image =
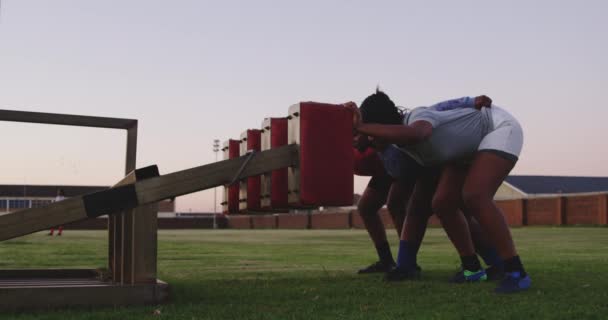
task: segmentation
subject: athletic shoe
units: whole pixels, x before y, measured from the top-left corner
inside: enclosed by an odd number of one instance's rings
[[[505,274],[504,269],[501,267],[495,266],[491,266],[485,269],[488,279],[488,281],[498,281],[504,278]]]
[[[519,272],[512,272],[510,273],[505,273],[505,276],[498,286],[495,290],[496,293],[500,293],[504,294],[511,293],[515,293],[529,289],[531,286],[531,278],[526,274],[523,278]]]
[[[365,268],[358,270],[358,274],[382,273],[388,272],[393,268],[395,267],[395,264],[393,263],[388,264],[381,261],[378,261]]]
[[[388,282],[395,282],[409,280],[415,280],[420,278],[421,273],[421,269],[417,264],[416,267],[407,269],[403,268],[395,268],[387,272],[385,276],[384,280]]]
[[[487,281],[488,277],[485,270],[482,269],[477,271],[471,271],[462,269],[456,273],[450,280],[451,283],[467,283],[478,282]]]

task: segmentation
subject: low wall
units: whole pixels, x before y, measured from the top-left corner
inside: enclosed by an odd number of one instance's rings
[[[351,228],[351,223],[350,219],[351,215],[351,212],[323,212],[321,213],[314,213],[310,214],[310,225],[311,229],[347,229]]]
[[[608,225],[608,194],[594,194],[594,195],[551,197],[496,201],[497,205],[501,210],[510,227],[546,225],[550,226],[569,225]],[[220,216],[215,220],[219,228],[250,229],[345,229],[353,228],[364,229],[365,227],[358,211],[337,211],[327,210],[322,212],[288,214],[286,213],[257,215],[232,215]],[[159,229],[208,229],[213,228],[213,220],[210,216],[202,218],[159,218]],[[75,229],[102,230],[107,228],[107,220],[103,218],[85,220],[65,225],[65,229]],[[381,220],[387,230],[394,229],[393,219],[384,207],[378,212]],[[429,221],[429,226],[442,226],[434,214]]]
[[[277,214],[277,228],[282,229],[310,229],[310,214]]]
[[[524,199],[518,199],[516,200],[508,200],[496,201],[496,205],[500,208],[509,226],[516,226],[516,227],[524,225]]]
[[[542,198],[526,199],[526,225],[561,225],[562,221],[563,199],[560,197],[556,197],[552,198]]]
[[[189,218],[158,218],[158,225],[159,229],[213,229],[213,221],[212,217],[196,218],[187,217]],[[107,225],[108,223],[106,218],[95,218],[80,221],[64,225],[64,229],[69,230],[103,230],[107,229]],[[224,217],[218,216],[216,223],[218,228],[227,228],[228,224],[228,220]]]
[[[255,215],[251,216],[251,228],[256,229],[276,229],[278,224],[277,221],[277,216],[273,214],[270,214],[266,215]]]
[[[227,218],[227,226],[228,228],[237,229],[251,229],[252,227],[251,216],[243,215],[228,215]]]

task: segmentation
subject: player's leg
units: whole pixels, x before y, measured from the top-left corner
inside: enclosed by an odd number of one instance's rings
[[[504,263],[504,269],[506,276],[498,287],[496,292],[507,293],[521,291],[529,288],[531,282],[525,271],[517,252],[507,223],[502,213],[495,203],[493,199],[496,192],[515,164],[515,160],[496,152],[480,151],[476,156],[469,170],[463,189],[463,197],[466,209],[477,219],[483,229],[490,237],[494,246]]]
[[[386,174],[381,176],[373,176],[370,180],[359,201],[357,207],[365,227],[375,247],[378,257],[378,261],[367,267],[359,270],[358,273],[362,274],[366,273],[383,272],[390,270],[395,264],[389,244],[387,240],[385,228],[377,212],[383,207],[386,202],[388,192],[392,183],[392,179]]]
[[[400,237],[402,232],[409,200],[415,185],[415,181],[406,181],[396,180],[391,185],[387,201],[387,207],[388,211],[391,216],[398,237]]]
[[[450,281],[458,283],[484,281],[487,277],[485,271],[481,266],[480,262],[477,256],[467,221],[465,217],[459,209],[462,205],[462,189],[467,173],[467,169],[465,165],[446,165],[442,171],[432,203],[433,211],[439,218],[446,233],[456,249],[461,259],[462,270],[457,273]]]
[[[466,213],[466,210],[463,210],[467,219],[467,220],[475,248],[476,252],[482,259],[486,265],[486,273],[490,281],[501,280],[504,276],[504,269],[502,260],[498,254],[498,252],[494,247],[491,240],[486,232],[484,232],[475,218],[471,215]]]
[[[432,215],[431,202],[438,176],[429,174],[422,176],[417,180],[407,208],[407,212],[400,239],[400,243],[396,268],[387,274],[385,279],[388,281],[398,281],[418,278],[420,274],[420,269],[417,263],[417,255],[426,230],[429,217]]]

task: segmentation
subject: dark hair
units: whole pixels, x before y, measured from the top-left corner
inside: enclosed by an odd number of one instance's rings
[[[365,98],[360,107],[361,114],[363,123],[395,124],[402,124],[403,118],[402,114],[395,104],[386,93],[385,93],[377,89],[375,93]]]

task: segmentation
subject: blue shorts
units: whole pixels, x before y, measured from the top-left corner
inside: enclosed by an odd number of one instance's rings
[[[406,153],[394,145],[390,145],[383,150],[383,151],[379,153],[381,159],[387,172],[393,179],[404,182],[409,182],[416,181],[419,177],[430,169],[423,166],[418,163]]]

